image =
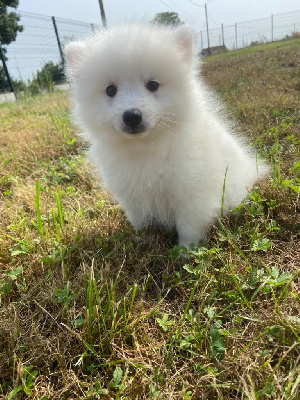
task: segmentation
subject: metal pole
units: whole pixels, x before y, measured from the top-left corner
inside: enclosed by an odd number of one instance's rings
[[[209,33],[208,22],[207,9],[207,5],[205,2],[205,9],[206,23],[207,33],[207,37],[208,49],[210,48]]]
[[[95,27],[93,23],[91,23],[91,27],[93,34],[95,31]]]
[[[200,31],[201,43],[201,51],[203,48],[203,38],[202,31]]]
[[[102,22],[103,23],[103,27],[106,28],[107,24],[105,13],[103,2],[102,0],[98,0],[99,2],[100,9]]]
[[[57,41],[60,54],[62,63],[63,64],[65,63],[64,56],[62,49],[62,48],[59,37],[56,23],[55,18],[56,17],[52,16],[52,20],[54,28]]]
[[[235,35],[236,49],[238,48],[238,44],[237,33],[237,23],[235,23]]]
[[[13,92],[16,100],[17,100],[17,96],[13,86],[13,84],[8,71],[5,59],[5,55],[4,55],[2,50],[1,43],[0,44],[0,55],[3,65],[4,70],[7,78],[8,84],[10,88],[11,92]]]
[[[221,24],[222,38],[222,43],[224,47],[225,45],[224,30],[224,28],[223,23]]]
[[[271,42],[273,42],[273,13],[271,16]]]

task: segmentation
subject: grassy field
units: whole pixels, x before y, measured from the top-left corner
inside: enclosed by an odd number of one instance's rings
[[[86,144],[76,137],[76,130],[70,120],[67,94],[60,92],[0,105],[0,399],[175,399],[231,399],[298,399],[300,380],[300,331],[299,282],[300,264],[299,219],[300,167],[299,146],[300,40],[295,40],[207,58],[203,65],[203,77],[219,94],[227,111],[237,123],[237,129],[247,135],[272,166],[270,177],[255,187],[241,207],[240,217],[225,217],[212,230],[207,247],[201,247],[187,259],[180,257],[174,238],[163,232],[135,233],[119,208],[95,179],[85,161]]]

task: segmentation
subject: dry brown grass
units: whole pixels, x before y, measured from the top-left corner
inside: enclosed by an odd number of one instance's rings
[[[76,132],[69,119],[69,103],[65,93],[56,93],[0,106],[0,216],[0,398],[63,399],[276,399],[296,400],[299,383],[299,262],[299,193],[295,189],[299,183],[299,113],[297,101],[299,93],[299,41],[295,40],[278,46],[264,46],[261,52],[230,54],[209,58],[202,68],[205,79],[222,95],[228,110],[237,120],[237,124],[266,156],[273,165],[272,177],[252,193],[252,197],[238,218],[224,218],[221,225],[214,228],[207,248],[191,255],[188,262],[177,256],[176,239],[163,232],[135,233],[122,212],[96,180],[84,159],[85,144],[74,136]],[[255,252],[255,244],[266,246]]]

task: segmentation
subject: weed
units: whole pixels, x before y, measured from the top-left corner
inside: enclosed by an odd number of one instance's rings
[[[37,180],[36,185],[36,194],[35,201],[37,216],[37,224],[34,224],[40,235],[40,236],[42,240],[44,236],[44,232],[42,218],[40,210],[40,184],[39,180]]]
[[[225,357],[225,353],[226,349],[224,343],[224,339],[222,335],[221,325],[221,321],[216,321],[211,325],[210,332],[210,345],[211,355],[215,358],[219,360],[221,360]]]
[[[168,327],[173,325],[174,323],[174,321],[170,320],[167,319],[169,318],[168,314],[164,314],[160,320],[160,318],[156,318],[156,322],[157,322],[164,332],[166,332],[168,331]]]
[[[17,394],[22,392],[26,395],[31,395],[32,393],[32,389],[34,385],[34,381],[38,373],[39,372],[33,369],[35,367],[31,366],[22,366],[21,369],[21,374],[20,381],[21,379],[21,384],[15,387],[8,395],[8,400],[13,399]]]
[[[13,290],[13,283],[16,282],[21,286],[22,282],[19,278],[23,271],[22,266],[20,266],[12,270],[5,271],[6,278],[0,280],[0,307],[1,305],[1,299],[2,295],[4,297],[11,293]]]

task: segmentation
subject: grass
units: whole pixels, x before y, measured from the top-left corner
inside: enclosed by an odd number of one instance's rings
[[[206,59],[203,66],[203,77],[223,98],[226,109],[236,121],[238,129],[245,133],[272,165],[271,177],[255,187],[241,207],[241,215],[222,218],[212,230],[208,245],[189,252],[190,258],[183,259],[172,237],[163,232],[135,233],[120,209],[93,177],[90,166],[85,163],[86,144],[79,140],[69,117],[69,103],[65,93],[60,92],[0,105],[0,215],[0,397],[4,399],[197,399],[277,399],[296,400],[299,393],[300,352],[299,273],[300,248],[299,235],[299,92],[300,88],[299,61],[299,40],[266,46],[260,49],[230,53]]]

